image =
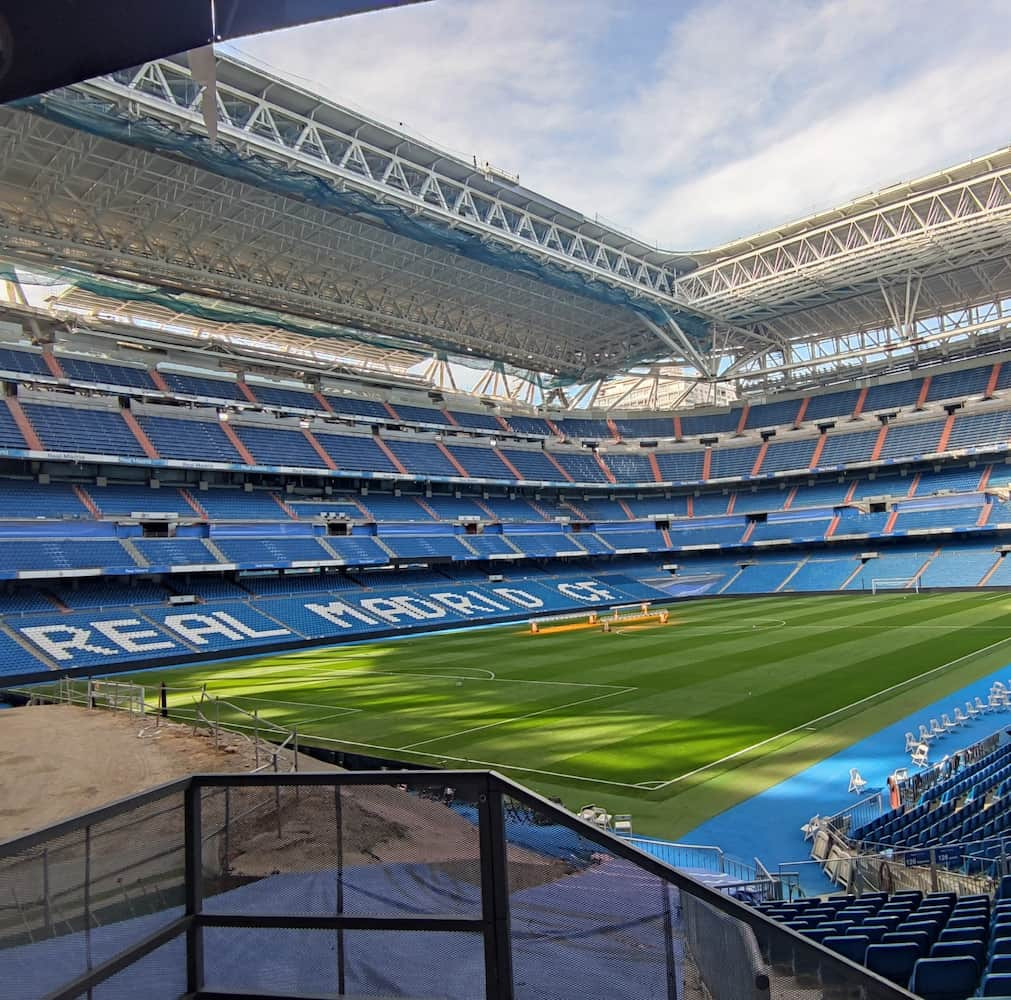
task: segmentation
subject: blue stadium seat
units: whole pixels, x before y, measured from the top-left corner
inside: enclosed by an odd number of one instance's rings
[[[62,406],[25,402],[22,407],[46,448],[52,450],[96,454],[144,457],[143,450],[118,411],[87,409],[82,407]]]
[[[147,369],[143,368],[97,361],[90,359],[64,355],[58,355],[58,362],[69,379],[86,382],[148,390],[155,390],[155,385]]]
[[[868,969],[889,980],[904,987],[908,984],[914,967],[921,956],[919,946],[914,943],[883,943],[872,944],[867,948],[864,961]]]
[[[242,464],[242,459],[217,421],[180,419],[157,416],[139,415],[138,422],[162,458],[197,460],[210,462]]]
[[[975,990],[980,975],[975,959],[968,957],[958,958],[920,958],[914,967],[909,986],[910,991],[917,994],[924,1000],[966,1000]]]
[[[359,435],[343,435],[313,431],[314,436],[339,469],[351,471],[393,473],[397,471],[394,465],[371,436]]]

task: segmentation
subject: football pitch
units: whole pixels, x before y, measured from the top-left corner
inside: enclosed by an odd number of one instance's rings
[[[299,742],[439,767],[493,768],[573,807],[592,801],[635,814],[637,830],[676,837],[710,816],[1011,661],[1011,593],[898,594],[708,599],[672,605],[669,626],[631,626],[606,635],[594,629],[533,636],[521,625],[334,647],[133,674],[147,688],[149,703],[162,680],[170,687],[169,708],[180,718],[189,717],[202,688],[225,724],[250,726],[249,712],[268,723],[298,731]]]

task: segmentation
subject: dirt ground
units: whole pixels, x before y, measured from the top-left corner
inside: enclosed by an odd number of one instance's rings
[[[52,705],[0,710],[0,842],[194,772],[238,772],[253,770],[256,755],[248,740],[223,733],[218,749],[207,733],[194,734],[189,726],[117,712],[62,705]],[[338,769],[300,754],[300,771],[332,771]]]

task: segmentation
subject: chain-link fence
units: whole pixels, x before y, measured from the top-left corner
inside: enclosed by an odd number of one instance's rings
[[[24,1000],[160,1000],[235,996],[323,998],[333,996],[543,1000],[605,995],[618,1000],[800,998],[832,994],[867,1000],[890,1000],[911,995],[768,919],[741,901],[701,884],[497,775],[481,772],[410,772],[197,775],[0,846],[0,993]]]

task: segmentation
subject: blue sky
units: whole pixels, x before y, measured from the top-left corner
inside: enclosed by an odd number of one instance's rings
[[[1011,5],[1005,0],[825,0],[717,0],[695,4],[658,0],[434,0],[425,4],[242,40],[236,49],[328,96],[446,147],[519,174],[523,184],[592,216],[597,215],[665,249],[693,249],[714,246],[1011,144],[1011,117],[1006,112],[1011,75],[1005,40],[1011,32]]]

